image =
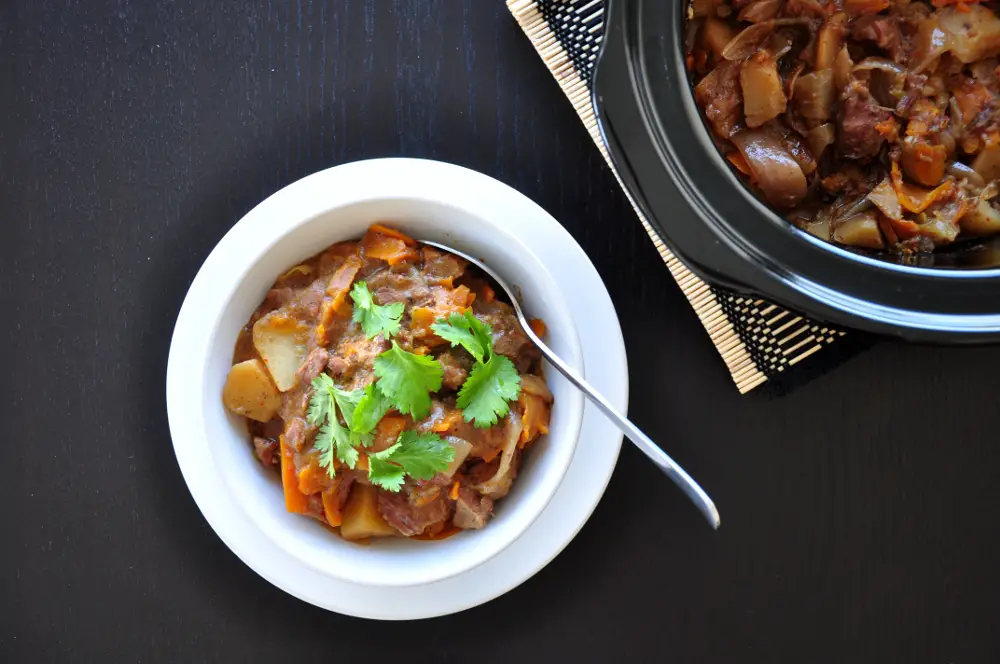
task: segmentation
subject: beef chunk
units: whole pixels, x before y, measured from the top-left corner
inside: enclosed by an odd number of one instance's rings
[[[485,526],[493,508],[493,500],[487,496],[482,496],[476,492],[466,487],[462,487],[459,492],[453,523],[456,527],[466,529],[480,529]]]
[[[885,139],[877,128],[878,124],[892,118],[891,112],[880,107],[871,96],[866,86],[855,81],[850,86],[843,102],[839,119],[838,148],[843,157],[857,159],[867,159],[877,155]]]
[[[285,442],[295,450],[302,450],[305,446],[308,428],[306,422],[300,418],[294,418],[287,426],[284,433]]]
[[[327,369],[332,376],[338,376],[344,373],[348,367],[347,361],[340,357],[335,355],[330,355],[327,365]]]
[[[717,134],[724,138],[728,138],[737,132],[743,125],[743,99],[739,76],[740,72],[739,62],[722,62],[695,87],[695,95],[699,105],[703,108],[706,116]]]
[[[443,370],[442,384],[443,388],[458,391],[467,378],[472,362],[472,358],[466,354],[461,354],[448,351],[446,351],[438,355],[437,359],[441,365]]]
[[[850,35],[857,40],[871,41],[896,62],[904,62],[906,58],[906,50],[904,46],[904,39],[898,18],[890,16],[871,15],[860,18],[856,21]]]
[[[280,449],[278,444],[274,439],[256,436],[253,439],[254,451],[255,455],[263,466],[268,468],[276,466],[280,464]]]
[[[329,358],[329,352],[322,348],[315,348],[308,356],[298,371],[298,375],[300,380],[300,385],[304,386],[309,384],[326,368]]]
[[[450,515],[450,505],[441,495],[427,503],[419,506],[414,504],[406,492],[393,493],[386,491],[378,491],[378,509],[383,518],[403,535],[408,537],[423,533],[428,527],[446,520]]]

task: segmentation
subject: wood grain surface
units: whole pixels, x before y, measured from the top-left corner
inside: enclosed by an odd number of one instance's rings
[[[0,4],[0,277],[3,298],[0,461],[3,467],[0,662],[611,662],[997,662],[1000,600],[998,348],[925,348],[885,343],[783,397],[738,396],[720,359],[644,234],[580,123],[500,0],[199,1],[8,0]],[[724,526],[715,534],[653,466],[627,446],[602,504],[574,542],[536,578],[489,604],[453,617],[403,624],[382,624],[329,614],[283,594],[245,567],[208,528],[184,485],[173,455],[164,406],[164,371],[172,325],[188,284],[215,243],[250,207],[284,185],[334,163],[390,155],[429,157],[472,167],[516,187],[558,218],[586,250],[606,282],[618,309],[631,362],[631,415],[714,494]]]

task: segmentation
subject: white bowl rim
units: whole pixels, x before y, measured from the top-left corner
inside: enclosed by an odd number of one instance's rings
[[[233,290],[275,243],[318,215],[365,200],[393,198],[400,199],[424,198],[436,204],[451,205],[455,189],[465,180],[523,200],[534,206],[518,192],[486,176],[457,166],[424,160],[404,159],[384,159],[350,163],[321,171],[289,185],[266,199],[241,219],[218,244],[195,279],[179,315],[168,362],[167,405],[174,446],[183,475],[202,513],[226,544],[243,559],[234,534],[230,532],[199,477],[205,472],[204,468],[196,470],[192,464],[205,465],[204,456],[194,460],[192,442],[206,428],[199,408],[191,409],[191,404],[205,402],[189,393],[190,380],[184,377],[193,367],[176,359],[188,354],[175,353],[175,348],[185,344],[185,328],[193,317],[203,319],[202,310],[186,310],[192,293],[209,283],[218,290],[215,278],[221,268],[232,274]],[[544,510],[559,487],[572,460],[582,421],[583,402],[581,396],[577,404],[564,404],[574,411],[560,448],[569,451],[558,467],[558,476],[524,511],[529,517],[521,519],[506,539],[498,541],[493,546],[479,547],[476,555],[450,565],[447,570],[439,569],[436,574],[413,572],[407,575],[387,577],[341,573],[338,567],[321,567],[279,538],[270,538],[288,553],[320,572],[353,583],[393,586],[428,584],[463,573],[494,557],[524,533]],[[582,352],[574,324],[572,351],[565,359],[578,368],[582,362]],[[218,262],[227,249],[231,251],[236,243],[247,259],[235,264]],[[379,187],[342,186],[345,181],[356,183],[370,178],[376,172],[382,179]],[[508,234],[504,241],[513,241],[539,264],[543,265],[523,243]],[[277,228],[272,222],[278,214],[287,221]],[[253,247],[247,252],[247,239],[252,235],[254,240]],[[315,192],[324,188],[324,198],[316,198]],[[574,320],[568,310],[560,317]],[[399,187],[399,182],[407,182],[409,186]],[[214,339],[215,330],[205,338]]]

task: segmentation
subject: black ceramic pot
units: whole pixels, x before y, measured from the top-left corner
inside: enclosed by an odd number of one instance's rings
[[[687,266],[709,282],[761,296],[820,320],[917,341],[968,343],[1000,341],[1000,245],[997,240],[957,244],[951,250],[922,257],[919,265],[902,265],[888,254],[860,253],[822,241],[794,227],[765,206],[736,177],[713,144],[695,101],[683,61],[685,0],[610,0],[603,49],[595,72],[594,101],[603,134],[619,174],[661,238]]]

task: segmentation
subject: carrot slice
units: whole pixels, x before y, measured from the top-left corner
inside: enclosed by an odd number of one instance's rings
[[[416,241],[403,233],[393,228],[378,223],[374,223],[369,228],[369,233],[376,233],[396,238],[411,246],[416,246]]]
[[[529,325],[535,334],[540,337],[544,337],[547,332],[547,327],[542,319],[537,318],[529,320]]]
[[[523,412],[522,419],[523,427],[518,446],[523,449],[529,443],[539,436],[548,433],[550,415],[549,408],[543,399],[535,395],[522,391],[518,400],[522,406]]]
[[[453,501],[457,501],[459,495],[460,483],[456,480],[452,485],[449,492],[448,497]]]
[[[330,480],[327,472],[314,463],[310,463],[297,472],[299,491],[306,495],[310,495],[322,492],[329,488]]]
[[[342,521],[342,510],[338,500],[339,486],[339,478],[337,484],[333,487],[323,492],[321,497],[325,515],[328,525],[335,527],[341,525]]]
[[[332,298],[332,307],[333,311],[338,311],[343,304],[350,288],[358,272],[363,265],[362,259],[356,255],[352,255],[347,258],[330,279],[326,291],[327,295]]]
[[[431,430],[437,433],[442,433],[451,429],[460,423],[463,418],[459,410],[452,410],[440,420],[436,422],[431,426]]]
[[[386,449],[394,444],[399,436],[406,426],[408,419],[402,416],[387,415],[380,420],[376,427],[375,432],[372,450],[376,452]]]
[[[279,439],[281,454],[281,477],[287,512],[295,513],[308,513],[308,497],[300,491],[294,462],[293,451],[282,435]]]
[[[428,541],[442,540],[461,532],[461,529],[452,525],[447,525],[435,532],[429,532],[413,536],[412,539]]]
[[[891,173],[892,182],[900,203],[904,209],[914,213],[921,213],[936,202],[946,199],[953,193],[955,185],[951,180],[947,181],[932,190],[928,190],[903,182],[898,163],[893,161]]]
[[[413,243],[411,239],[396,232],[386,233],[382,231],[383,227],[375,225],[370,228],[368,233],[362,238],[362,248],[366,257],[385,261],[391,265],[397,264],[403,261],[418,258],[415,249],[406,242]]]

